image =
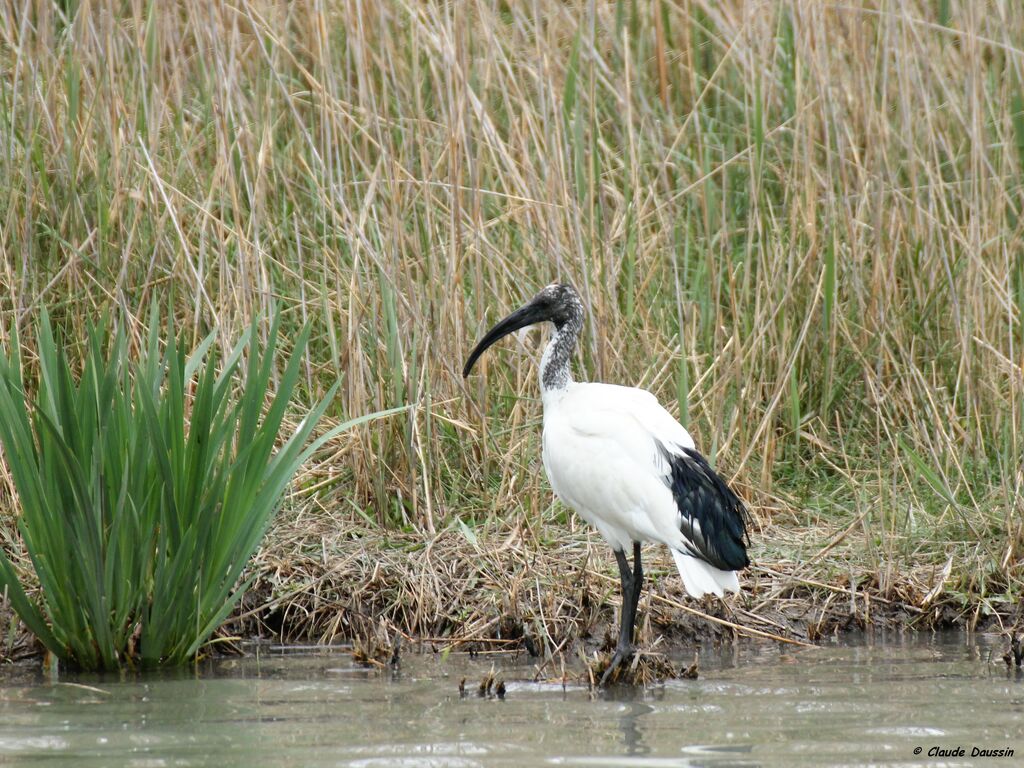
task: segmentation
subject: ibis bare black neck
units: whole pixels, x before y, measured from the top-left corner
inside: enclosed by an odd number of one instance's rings
[[[583,307],[577,296],[573,297],[566,319],[557,325],[555,333],[545,349],[541,362],[540,375],[542,391],[553,391],[563,389],[572,381],[570,362],[582,329],[583,319]]]

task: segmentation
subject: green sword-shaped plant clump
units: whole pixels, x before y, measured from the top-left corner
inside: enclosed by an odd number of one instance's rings
[[[296,470],[326,439],[379,413],[343,423],[307,446],[310,436],[335,393],[333,387],[288,434],[279,437],[298,380],[309,329],[302,331],[279,377],[274,378],[279,319],[274,320],[263,345],[253,323],[223,361],[211,352],[213,333],[189,356],[171,333],[162,349],[155,317],[140,362],[131,361],[123,329],[108,330],[103,324],[91,330],[81,374],[76,376],[44,312],[37,328],[38,379],[26,383],[19,340],[15,332],[7,354],[0,354],[0,441],[20,499],[19,529],[41,586],[41,606],[28,597],[8,557],[0,550],[0,581],[18,615],[53,655],[87,670],[183,663],[194,657],[236,605],[248,584],[239,582],[242,571],[257,548]]]

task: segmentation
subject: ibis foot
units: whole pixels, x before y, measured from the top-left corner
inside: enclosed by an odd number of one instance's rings
[[[616,648],[611,656],[606,655],[596,660],[590,667],[591,680],[599,679],[598,687],[605,690],[617,685],[642,686],[660,683],[674,678],[696,679],[698,672],[696,663],[686,670],[679,669],[662,653],[640,650],[633,648]]]
[[[600,680],[599,687],[606,687],[609,682],[613,682],[618,676],[617,672],[622,664],[629,661],[634,655],[635,651],[633,647],[618,645]]]

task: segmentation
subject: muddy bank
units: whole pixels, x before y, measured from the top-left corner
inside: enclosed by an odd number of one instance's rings
[[[612,644],[617,631],[618,573],[611,551],[595,532],[543,526],[544,541],[537,541],[535,531],[513,526],[487,533],[450,530],[429,538],[416,534],[388,534],[360,529],[310,528],[307,522],[280,526],[256,562],[258,582],[226,629],[237,636],[272,639],[277,642],[328,643],[375,642],[383,648],[399,634],[409,644],[438,649],[479,650],[517,648],[542,655],[575,655]],[[949,574],[930,564],[889,576],[883,590],[875,573],[847,559],[824,558],[814,563],[762,558],[742,576],[743,593],[723,600],[709,596],[697,602],[685,594],[671,558],[663,547],[644,547],[646,582],[638,619],[638,643],[643,647],[670,650],[749,637],[772,642],[815,643],[849,631],[911,631],[958,627],[982,631],[1008,631],[1019,619],[1016,608],[987,601],[965,602],[943,589]]]

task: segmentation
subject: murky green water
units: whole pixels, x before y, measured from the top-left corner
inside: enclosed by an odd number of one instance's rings
[[[570,766],[943,765],[1024,765],[1024,680],[997,662],[1005,647],[998,637],[926,636],[798,651],[757,644],[701,654],[701,679],[592,695],[585,688],[527,682],[534,675],[530,661],[494,662],[508,683],[505,700],[477,698],[475,683],[491,668],[492,660],[406,654],[399,673],[367,674],[342,654],[273,654],[215,663],[200,676],[150,677],[130,681],[80,676],[49,682],[36,667],[0,668],[0,764],[99,766],[477,766],[565,765]],[[970,757],[973,749],[1015,749],[1015,757]],[[928,757],[929,750],[964,748],[964,757]],[[471,694],[461,699],[456,687],[465,675]]]

